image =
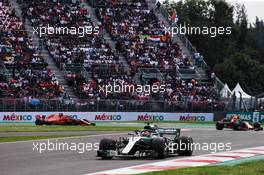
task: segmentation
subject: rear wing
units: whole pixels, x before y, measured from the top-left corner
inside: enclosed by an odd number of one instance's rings
[[[162,135],[180,135],[181,129],[177,128],[158,128],[157,131]]]

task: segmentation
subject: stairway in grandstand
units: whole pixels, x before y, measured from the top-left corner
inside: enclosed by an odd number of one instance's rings
[[[9,78],[10,78],[10,74],[1,60],[0,61],[0,83],[3,79],[4,82],[8,82]],[[3,91],[2,90],[1,88],[0,90],[0,97],[5,96],[9,95]]]
[[[72,99],[76,99],[77,98],[71,87],[69,87],[66,81],[65,76],[65,72],[61,71],[60,70],[56,65],[49,53],[49,52],[43,44],[42,46],[41,55],[44,59],[47,64],[48,62],[48,68],[52,70],[55,74],[57,79],[59,82],[59,84],[63,85],[65,89]],[[40,39],[37,35],[33,34],[33,28],[31,25],[29,20],[27,18],[25,21],[25,27],[29,37],[31,37],[35,46],[39,46],[40,44]],[[17,2],[16,0],[10,0],[10,2],[12,6],[15,10],[18,17],[22,19],[22,13],[21,8]]]
[[[123,64],[124,66],[125,71],[128,72],[130,69],[130,67],[127,61],[122,54],[118,54],[116,51],[116,47],[115,43],[111,37],[108,32],[104,31],[103,33],[103,37],[107,42],[109,44],[111,48],[114,52],[114,54],[118,55],[119,59],[119,62]],[[85,1],[84,3],[84,1],[80,4],[87,9],[91,17],[91,19],[94,24],[98,24],[101,23],[97,17],[95,11],[95,10],[96,9],[92,8],[91,4],[90,4]]]
[[[129,65],[127,60],[123,55],[118,53],[116,49],[116,42],[113,40],[108,31],[105,30],[103,33],[103,37],[109,44],[111,48],[114,52],[119,58],[119,62],[123,64],[124,66],[125,71],[128,72],[131,70],[130,65]],[[94,24],[101,24],[101,23],[96,14],[95,9],[93,5],[93,0],[82,1],[81,5],[86,8],[91,16],[91,19]],[[158,79],[162,79],[162,75],[158,69],[152,70],[155,72],[153,73],[148,73],[152,71],[151,70],[147,70],[145,71],[141,69],[136,74],[134,78],[135,82],[139,84],[141,83],[140,80],[140,75],[143,74],[146,79],[146,76],[159,77]]]

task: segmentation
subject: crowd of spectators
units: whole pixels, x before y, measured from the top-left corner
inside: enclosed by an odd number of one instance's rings
[[[211,103],[218,99],[216,91],[212,85],[200,85],[196,79],[186,80],[182,80],[177,72],[180,67],[194,69],[194,61],[186,56],[178,44],[172,41],[168,33],[165,32],[163,22],[158,20],[153,11],[149,9],[146,0],[128,0],[124,1],[110,0],[98,0],[96,8],[96,13],[102,23],[98,24],[99,33],[84,34],[83,38],[77,34],[66,34],[62,33],[46,34],[42,36],[41,41],[57,64],[60,69],[67,72],[65,77],[73,88],[79,98],[89,100],[89,105],[96,104],[96,101],[109,101],[110,106],[114,106],[125,107],[117,100],[128,100],[126,105],[131,105],[142,106],[153,100],[164,102],[170,105],[182,105],[182,102],[204,102]],[[28,97],[33,98],[54,98],[67,96],[63,86],[60,86],[55,76],[51,70],[47,69],[47,64],[40,55],[38,48],[34,46],[32,40],[26,34],[24,25],[17,17],[7,1],[1,0],[1,19],[0,23],[1,29],[0,57],[7,67],[12,73],[12,80],[8,82],[0,80],[0,86],[11,96],[18,98]],[[89,27],[96,28],[87,9],[82,6],[79,1],[65,0],[36,0],[29,1],[24,11],[25,16],[29,18],[34,28],[45,27],[61,27],[72,28]],[[158,68],[164,74],[163,78],[151,82],[151,84],[155,83],[165,85],[166,89],[165,92],[147,94],[136,92],[111,93],[107,94],[99,90],[102,86],[112,84],[127,84],[136,86],[150,84],[150,80],[141,75],[138,82],[136,75],[139,67],[150,68]],[[103,37],[100,31],[104,29],[108,31],[116,43],[116,48],[119,53],[124,55],[131,67],[129,72],[125,71],[124,66]],[[91,74],[89,78],[79,69],[82,68]],[[67,71],[67,66],[72,67],[76,67],[76,71]],[[80,105],[86,104],[87,100],[84,104],[80,102]]]
[[[164,22],[158,20],[153,10],[150,10],[146,1],[147,0],[129,0],[125,1],[107,0],[102,0],[97,3],[97,9],[96,9],[98,17],[100,18],[106,29],[116,41],[116,47],[127,59],[132,67],[132,68],[143,67],[156,67],[163,70],[174,69],[174,70],[182,66],[193,68],[193,60],[187,57],[182,51],[178,44],[172,41],[168,33],[166,33],[164,26]]]
[[[66,78],[71,86],[73,86],[76,93],[80,98],[84,98],[92,100],[94,99],[98,100],[105,99],[120,99],[124,100],[133,99],[148,99],[143,94],[131,93],[123,93],[107,94],[99,91],[100,86],[116,83],[128,83],[135,84],[135,83],[130,73],[125,72],[123,65],[119,61],[118,57],[113,52],[108,44],[100,34],[85,35],[85,37],[79,37],[78,35],[64,34],[45,35],[44,40],[51,55],[61,68],[62,70],[68,65],[82,65],[87,71],[91,72],[91,79],[87,80],[79,71],[69,71],[66,76]],[[42,0],[38,0],[30,3],[27,9],[27,15],[35,27],[39,26],[68,27],[68,28],[75,27],[75,28],[89,26],[96,27],[92,22],[88,11],[79,4],[78,0],[74,3],[70,1],[62,3],[59,1],[54,2]]]
[[[169,104],[185,101],[194,102],[211,102],[217,99],[216,90],[211,84],[207,85],[200,85],[195,79],[189,80],[181,80],[180,76],[175,71],[181,67],[192,69],[194,69],[194,60],[187,57],[177,43],[173,42],[168,34],[164,29],[164,22],[158,20],[153,10],[150,9],[146,0],[129,0],[125,1],[107,0],[102,0],[97,2],[96,9],[97,15],[106,29],[111,35],[116,42],[116,47],[127,59],[134,71],[139,67],[156,67],[166,74],[163,82],[157,82],[166,85],[166,91],[163,93],[153,94],[154,99],[164,101],[162,100],[168,101]]]
[[[30,3],[27,9],[27,16],[35,27],[42,26],[61,27],[74,28],[89,27],[93,29],[99,27],[99,33],[95,33],[87,34],[86,32],[82,38],[78,33],[74,34],[50,34],[44,35],[44,41],[52,57],[58,64],[61,69],[67,71],[64,67],[71,66],[82,67],[93,75],[91,80],[87,81],[78,71],[68,72],[66,77],[72,87],[73,86],[76,93],[80,98],[95,99],[109,98],[111,97],[106,97],[99,93],[98,88],[98,84],[105,82],[111,77],[113,72],[109,72],[108,76],[106,76],[106,72],[100,74],[93,68],[102,65],[113,67],[118,67],[119,61],[118,57],[113,52],[110,46],[100,34],[100,26],[96,26],[92,21],[89,12],[81,6],[79,1],[71,2],[73,1],[58,1],[38,0]]]
[[[5,66],[9,71],[11,76],[9,80],[0,82],[1,90],[3,94],[10,98],[26,98],[30,99],[39,98],[47,98],[51,99],[58,98],[65,98],[67,94],[63,86],[59,85],[54,73],[49,69],[47,68],[47,64],[41,56],[37,47],[33,45],[32,39],[28,37],[25,27],[22,21],[17,17],[14,9],[12,9],[10,4],[8,0],[1,0],[0,3],[0,58]]]
[[[258,105],[257,110],[258,111],[264,112],[264,104],[263,100],[261,100]]]
[[[178,76],[172,77],[168,74],[165,79],[165,83],[167,88],[165,93],[164,94],[160,94],[159,99],[177,102],[178,101],[188,101],[193,102],[204,101],[211,102],[216,99],[217,99],[217,92],[215,88],[211,85],[200,85],[195,79],[187,80],[183,80]]]
[[[108,85],[114,86],[114,84],[117,85],[121,86],[128,85],[132,85],[136,88],[137,84],[132,77],[130,73],[126,73],[122,64],[113,64],[111,65],[93,65],[92,67],[93,71],[91,75],[91,79],[92,80],[88,81],[79,73],[68,73],[67,76],[68,81],[75,87],[75,92],[79,93],[80,98],[88,99],[105,100],[109,99],[130,100],[138,100],[142,101],[147,100],[151,97],[150,96],[143,93],[139,93],[135,91],[133,92],[129,91],[125,91],[117,93],[107,93],[101,89],[100,88],[100,87],[104,87]]]
[[[27,17],[29,17],[34,27],[47,27],[72,29],[77,31],[72,33],[64,32],[44,35],[44,39],[50,53],[55,60],[60,66],[61,70],[68,64],[72,64],[83,65],[87,70],[91,70],[91,66],[95,64],[114,64],[119,60],[113,53],[111,49],[105,40],[101,37],[99,35],[100,26],[96,26],[92,23],[90,15],[86,8],[81,7],[79,1],[71,2],[73,1],[58,1],[41,0],[37,0],[31,2],[28,7],[27,12]],[[80,31],[85,33],[80,36]],[[89,28],[90,32],[86,32]],[[85,29],[81,30],[78,29]]]

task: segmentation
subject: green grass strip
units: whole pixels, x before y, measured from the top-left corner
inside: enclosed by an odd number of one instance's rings
[[[140,129],[140,127],[126,126],[54,126],[43,126],[25,125],[0,125],[0,132],[41,132],[60,131],[132,131],[138,129]]]
[[[263,175],[264,173],[264,161],[251,161],[253,162],[238,164],[239,165],[229,166],[208,166],[189,168],[182,169],[163,171],[157,172],[153,172],[141,174],[142,175]]]
[[[75,137],[82,136],[84,135],[51,135],[47,136],[14,136],[0,137],[0,142],[11,142],[22,141],[37,140],[49,139],[60,138]]]

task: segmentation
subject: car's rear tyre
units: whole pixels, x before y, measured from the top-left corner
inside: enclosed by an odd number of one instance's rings
[[[177,151],[179,156],[191,156],[193,152],[193,139],[191,137],[181,136],[178,140],[178,151]]]
[[[43,125],[44,123],[42,120],[38,119],[36,119],[35,124],[36,125]]]
[[[241,125],[237,122],[233,123],[233,129],[234,131],[238,131],[240,126]]]
[[[112,139],[107,138],[103,138],[100,142],[99,146],[99,150],[105,151],[110,150],[116,150],[116,145],[114,140]],[[114,157],[106,156],[102,155],[101,158],[104,159],[111,159]]]
[[[164,138],[160,137],[156,137],[158,138],[154,138],[152,141],[152,148],[155,154],[154,153],[154,158],[158,159],[162,159],[166,158],[168,154],[168,150],[166,149],[167,145],[166,147],[166,142]]]
[[[256,124],[255,122],[253,126],[255,131],[259,131],[264,129],[262,128],[260,123],[258,122],[256,122]]]
[[[224,123],[217,122],[216,125],[216,129],[219,130],[223,130],[224,126]]]
[[[256,128],[261,128],[261,124],[259,122],[255,122],[257,123],[254,123],[253,127]]]
[[[70,125],[77,126],[79,125],[79,122],[75,121],[71,122],[70,122],[66,125]]]

